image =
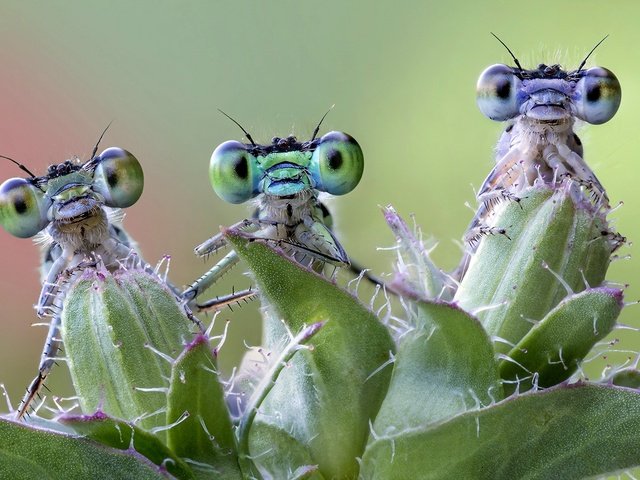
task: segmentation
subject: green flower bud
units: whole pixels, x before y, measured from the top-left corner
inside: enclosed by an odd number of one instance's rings
[[[489,235],[482,238],[476,251],[471,258],[454,300],[459,306],[476,315],[490,335],[504,340],[496,344],[496,351],[506,353],[526,335],[536,322],[540,321],[567,295],[567,291],[580,292],[586,288],[599,286],[604,280],[611,254],[624,239],[610,230],[605,217],[606,211],[581,198],[575,201],[575,186],[568,182],[553,190],[544,186],[535,186],[527,189],[520,201],[499,204],[488,218],[489,226],[506,231],[504,235]]]
[[[70,283],[64,300],[62,316],[62,335],[72,380],[83,412],[91,414],[99,409],[110,416],[130,421],[142,418],[138,425],[147,429],[165,425],[168,380],[171,376],[172,364],[163,354],[173,358],[177,357],[192,336],[190,332],[191,323],[171,292],[159,277],[141,268],[121,269],[111,273],[103,267],[85,269],[78,279]]]

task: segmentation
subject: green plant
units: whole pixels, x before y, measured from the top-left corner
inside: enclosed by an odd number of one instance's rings
[[[603,282],[611,254],[621,241],[607,224],[604,210],[575,198],[568,182],[554,188],[536,185],[528,189],[520,202],[505,202],[496,209],[496,224],[509,225],[509,235],[483,236],[460,284],[433,265],[419,232],[412,231],[390,206],[383,213],[398,241],[396,275],[389,285],[395,312],[379,318],[350,293],[252,236],[229,229],[223,235],[252,271],[261,294],[264,331],[263,357],[247,359],[240,374],[230,384],[222,380],[216,366],[216,350],[205,332],[196,331],[161,278],[144,267],[132,265],[112,273],[100,268],[89,269],[70,285],[63,311],[63,338],[83,415],[65,413],[52,421],[33,416],[24,424],[5,417],[0,420],[0,477],[5,478],[332,478],[564,478],[582,478],[639,466],[640,396],[636,391],[638,371],[621,369],[594,383],[581,378],[578,366],[593,346],[615,327],[624,292]]]

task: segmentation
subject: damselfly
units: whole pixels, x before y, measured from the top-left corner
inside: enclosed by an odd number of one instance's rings
[[[241,128],[250,143],[244,144],[237,141],[227,141],[218,146],[212,154],[209,173],[213,190],[224,200],[231,203],[243,203],[255,198],[257,206],[251,219],[243,220],[232,227],[251,232],[253,236],[278,246],[289,253],[299,263],[319,270],[327,263],[339,266],[350,266],[347,254],[331,230],[332,224],[330,212],[317,197],[321,191],[334,195],[343,195],[353,190],[360,181],[364,166],[363,152],[355,139],[345,133],[332,131],[316,139],[322,120],[317,126],[310,140],[300,143],[296,137],[273,138],[270,145],[257,145],[249,133],[232,119]],[[187,289],[183,295],[188,300],[193,300],[239,260],[233,250]],[[225,239],[219,233],[195,248],[196,256],[209,255],[225,245]],[[209,302],[199,305],[205,309]]]
[[[99,265],[113,272],[130,263],[150,273],[155,273],[153,268],[141,260],[135,244],[121,226],[122,210],[134,204],[141,197],[144,181],[143,170],[137,159],[127,151],[116,147],[108,148],[96,156],[99,140],[87,162],[75,158],[50,167],[44,176],[36,176],[26,167],[8,157],[4,157],[18,165],[30,178],[11,178],[0,185],[0,223],[9,233],[21,238],[35,237],[36,242],[42,244],[42,264],[41,269],[42,287],[36,308],[39,317],[51,317],[48,333],[37,375],[28,388],[17,413],[19,419],[27,412],[54,364],[61,348],[61,331],[64,300],[72,279],[85,270]],[[211,308],[221,308],[244,297],[240,295],[229,295],[212,304]],[[185,317],[202,327],[185,305]],[[168,283],[169,288],[179,300],[179,291]]]
[[[484,182],[477,195],[480,206],[464,238],[473,248],[483,235],[499,233],[508,235],[507,226],[489,226],[487,221],[496,205],[505,200],[519,201],[523,191],[537,181],[555,188],[569,182],[574,200],[591,202],[596,208],[609,208],[609,201],[605,189],[584,160],[582,143],[573,129],[577,119],[592,124],[603,124],[615,115],[621,100],[621,89],[617,78],[611,71],[601,67],[584,68],[589,57],[602,41],[597,44],[575,70],[566,71],[559,65],[541,65],[531,70],[524,69],[508,47],[499,39],[515,62],[515,67],[499,64],[488,67],[480,76],[477,85],[477,103],[482,113],[494,121],[509,121],[496,148],[496,165]]]
[[[18,417],[22,417],[27,411],[50,371],[61,346],[60,333],[62,304],[65,294],[65,279],[75,270],[100,261],[110,270],[116,269],[120,262],[136,252],[135,245],[120,225],[121,216],[120,209],[133,205],[142,193],[144,181],[141,165],[132,154],[120,148],[112,147],[97,155],[97,143],[89,161],[81,162],[78,157],[50,167],[44,176],[36,176],[29,169],[10,158],[2,157],[16,163],[30,178],[13,178],[5,181],[0,187],[0,223],[10,234],[22,238],[35,237],[35,242],[42,244],[42,260],[41,269],[42,287],[36,307],[38,317],[52,317],[37,375],[28,388],[18,410]]]

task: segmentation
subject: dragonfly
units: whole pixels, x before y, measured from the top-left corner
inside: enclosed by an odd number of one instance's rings
[[[237,122],[226,114],[221,112],[239,127],[249,141],[248,145],[235,140],[225,141],[215,149],[211,157],[209,172],[212,187],[218,196],[229,203],[240,204],[255,199],[257,205],[252,217],[237,223],[231,227],[245,231],[254,237],[278,246],[290,254],[296,262],[320,272],[327,263],[340,267],[349,267],[351,263],[344,249],[332,231],[332,218],[328,209],[319,199],[320,191],[339,196],[348,193],[357,186],[363,174],[364,160],[362,149],[354,138],[344,132],[332,131],[318,138],[319,129],[326,114],[321,119],[310,140],[301,142],[293,135],[284,138],[274,137],[268,145],[257,144],[246,130]],[[236,252],[232,251],[183,292],[183,298],[192,301],[239,261]],[[204,258],[226,245],[226,239],[218,233],[195,248],[195,254]],[[202,310],[210,305],[210,301],[198,305]]]
[[[487,226],[487,220],[494,210],[495,206],[503,201],[520,201],[523,192],[536,181],[555,188],[569,181],[571,195],[578,201],[590,201],[596,208],[609,209],[609,201],[606,191],[584,159],[582,142],[574,130],[577,119],[595,125],[609,121],[618,110],[621,100],[621,86],[614,73],[603,67],[584,68],[589,57],[607,37],[603,38],[588,54],[575,70],[565,70],[558,64],[548,65],[540,64],[534,69],[524,69],[506,44],[494,34],[496,39],[505,47],[513,59],[515,66],[500,64],[492,65],[483,71],[477,82],[477,105],[485,116],[495,121],[508,122],[496,147],[496,164],[477,193],[479,207],[465,235],[466,242],[473,249],[483,236],[489,234],[509,234],[504,228]]]

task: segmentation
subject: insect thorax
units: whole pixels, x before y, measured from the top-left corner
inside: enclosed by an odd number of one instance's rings
[[[259,197],[256,214],[258,219],[267,223],[275,223],[290,227],[300,224],[306,218],[313,218],[322,222],[321,208],[317,196],[317,192],[311,188],[300,192],[294,195],[284,197],[264,194]]]
[[[59,244],[64,248],[70,248],[77,252],[90,253],[109,238],[109,221],[105,210],[99,206],[90,210],[87,216],[79,221],[71,222],[65,222],[57,220],[53,221],[48,228],[48,233],[54,242]]]
[[[533,183],[538,179],[549,185],[556,184],[569,177],[579,182],[593,182],[596,178],[583,159],[583,150],[581,142],[573,129],[575,121],[572,117],[555,122],[541,122],[523,115],[514,120],[503,133],[496,148],[496,174],[493,179],[495,182],[494,186],[508,189],[515,194]]]

